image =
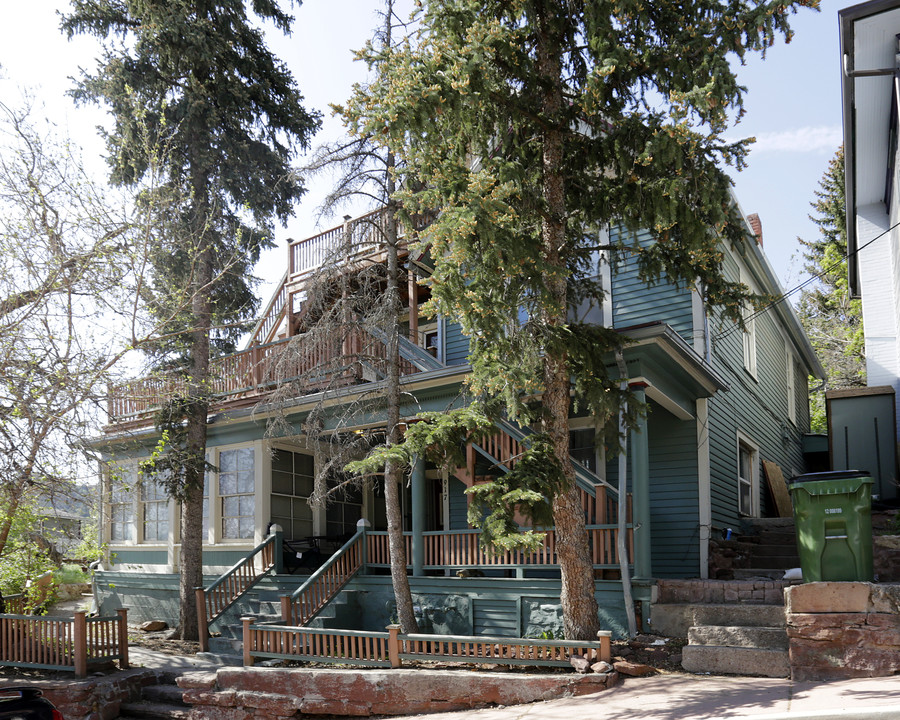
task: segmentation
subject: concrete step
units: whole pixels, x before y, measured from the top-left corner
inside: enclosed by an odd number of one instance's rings
[[[689,627],[702,625],[731,626],[785,627],[784,608],[780,605],[752,604],[673,604],[654,604],[651,608],[651,626],[655,634],[672,637],[687,638]]]
[[[687,645],[682,649],[682,666],[687,672],[698,673],[732,674],[768,677],[790,677],[790,665],[788,652],[784,650],[763,649],[742,647]]]
[[[785,627],[718,626],[711,626],[705,625],[690,627],[688,633],[688,641],[691,646],[720,646],[788,650],[789,644]]]
[[[119,718],[124,720],[125,718],[151,720],[165,719],[180,720],[188,720],[190,713],[190,708],[171,704],[140,701],[133,703],[124,703],[120,705]]]
[[[752,547],[749,554],[754,558],[776,557],[780,558],[787,557],[799,558],[796,545],[783,545],[779,544],[775,545],[764,544],[760,544]]]

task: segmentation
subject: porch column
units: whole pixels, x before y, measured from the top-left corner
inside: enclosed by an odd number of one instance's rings
[[[638,418],[637,428],[630,433],[630,444],[632,487],[632,516],[634,528],[634,580],[646,580],[652,578],[651,551],[649,452],[647,419],[644,415]],[[645,390],[646,384],[636,383],[629,386],[637,402],[646,403]]]
[[[411,476],[412,514],[412,558],[413,576],[424,576],[424,540],[423,536],[426,511],[425,463],[423,458],[417,457],[413,463]]]

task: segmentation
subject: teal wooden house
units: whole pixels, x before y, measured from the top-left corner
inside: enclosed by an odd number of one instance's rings
[[[218,631],[253,598],[255,612],[278,612],[278,598],[308,586],[310,569],[337,553],[343,566],[338,592],[292,615],[293,622],[308,623],[328,613],[346,629],[382,630],[393,616],[383,492],[377,481],[346,493],[321,508],[309,505],[317,463],[328,462],[328,443],[307,443],[303,429],[313,409],[325,435],[350,434],[384,424],[376,410],[359,417],[357,427],[340,419],[340,409],[385,381],[372,358],[384,357],[384,343],[373,332],[322,341],[305,338],[302,314],[308,286],[327,253],[345,243],[344,261],[383,262],[383,251],[372,228],[377,212],[289,246],[288,269],[245,350],[215,361],[216,404],[209,418],[208,457],[217,470],[208,474],[204,504],[204,569],[210,585],[234,564],[269,553],[245,598],[207,596],[207,621]],[[586,309],[588,320],[615,328],[631,340],[624,351],[628,382],[649,409],[628,441],[630,508],[628,546],[638,608],[646,628],[655,579],[708,577],[710,538],[739,525],[742,518],[775,514],[762,474],[762,461],[774,462],[788,476],[805,472],[801,440],[809,428],[808,378],[825,375],[790,305],[785,301],[747,319],[745,331],[705,310],[699,291],[662,282],[649,288],[639,279],[635,260],[623,254],[611,265],[608,257],[597,256],[596,272],[608,294],[602,306]],[[449,474],[420,462],[401,489],[411,584],[421,629],[428,632],[534,637],[561,629],[560,586],[551,529],[538,552],[488,555],[478,546],[478,531],[467,524],[467,489],[487,474],[504,471],[515,456],[527,430],[500,423],[493,437],[467,446],[465,464]],[[97,593],[104,606],[127,605],[132,618],[176,620],[179,558],[178,509],[151,477],[141,477],[139,463],[157,443],[152,414],[175,379],[139,379],[111,390],[106,436],[97,441],[113,469],[104,476],[102,532],[109,554],[96,576]],[[602,624],[619,634],[626,627],[616,542],[616,462],[596,440],[594,417],[571,417],[571,447],[586,518]],[[467,372],[467,341],[452,318],[419,316],[428,289],[411,281],[404,297],[409,335],[401,340],[402,384],[409,400],[404,417],[457,404]],[[757,292],[780,296],[782,291],[764,255],[757,218],[740,248],[726,248],[725,273]],[[288,375],[309,373],[339,354],[359,360],[321,374],[321,382],[273,401],[286,354],[306,343]],[[427,275],[427,259],[403,252],[410,274]],[[270,421],[276,413],[293,431],[272,437]],[[283,530],[277,549],[267,538],[272,522]]]

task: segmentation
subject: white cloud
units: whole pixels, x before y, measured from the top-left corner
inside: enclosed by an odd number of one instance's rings
[[[751,145],[751,152],[755,154],[771,152],[809,153],[827,152],[833,153],[842,142],[842,130],[840,126],[808,126],[790,130],[757,134],[755,143]]]

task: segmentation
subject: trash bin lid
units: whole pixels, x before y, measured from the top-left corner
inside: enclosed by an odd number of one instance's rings
[[[802,474],[791,478],[787,483],[788,485],[797,484],[808,482],[827,481],[861,478],[861,477],[870,478],[872,474],[868,471],[852,470],[841,470],[839,471],[832,471]]]

